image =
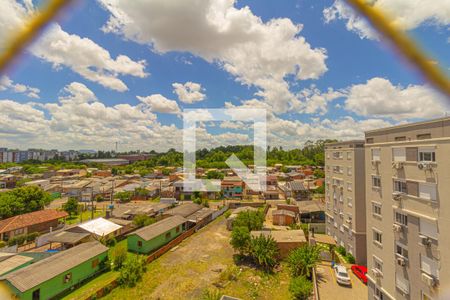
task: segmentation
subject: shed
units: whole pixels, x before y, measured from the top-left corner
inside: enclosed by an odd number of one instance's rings
[[[112,222],[100,217],[83,223],[69,229],[66,231],[75,232],[87,232],[97,237],[103,237],[108,238],[120,235],[122,226],[116,224]]]
[[[271,236],[275,241],[279,249],[279,255],[281,259],[287,257],[292,250],[306,244],[307,242],[305,235],[303,230],[282,230],[278,231],[274,230],[271,231],[265,230],[261,231],[252,231],[251,234],[253,237],[257,237],[261,235],[267,236]]]
[[[275,225],[286,226],[293,224],[296,222],[296,215],[294,212],[287,210],[274,210],[272,213],[273,220],[273,224]]]

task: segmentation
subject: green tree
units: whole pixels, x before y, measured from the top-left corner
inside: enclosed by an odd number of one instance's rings
[[[17,215],[31,212],[43,209],[47,205],[51,202],[51,197],[49,193],[45,192],[36,186],[23,186],[4,193],[0,193],[0,218],[6,218]]]
[[[313,289],[313,285],[311,281],[310,281],[304,276],[299,276],[291,279],[289,287],[289,290],[295,300],[305,300],[309,299]]]
[[[256,237],[251,237],[250,242],[250,254],[256,263],[267,270],[269,270],[273,268],[277,262],[277,259],[279,252],[277,245],[274,239],[270,236],[264,236],[262,234]]]
[[[135,217],[133,220],[133,224],[138,228],[150,225],[156,222],[155,218],[150,217],[144,214],[140,214],[136,216]]]
[[[133,192],[127,191],[122,191],[124,192],[119,192],[114,195],[114,197],[120,200],[120,202],[127,202],[131,201],[131,197],[133,196]]]
[[[325,174],[323,170],[319,169],[315,169],[314,172],[314,176],[317,178],[324,178],[325,176]]]
[[[138,255],[129,255],[123,263],[122,267],[121,267],[119,276],[118,280],[121,285],[125,285],[129,287],[134,287],[141,279],[146,270],[146,260],[144,256]]]
[[[251,237],[250,239],[250,233],[247,227],[239,226],[234,226],[232,231],[230,244],[235,250],[239,252],[240,255],[244,255],[248,253],[249,251]]]
[[[236,226],[244,227],[248,228],[249,231],[258,230],[262,229],[264,221],[264,215],[262,211],[244,211],[239,213],[233,222],[233,227]]]
[[[109,258],[112,264],[112,269],[115,270],[119,270],[123,265],[127,258],[127,248],[124,244],[119,244],[114,247],[110,253]]]
[[[316,246],[306,245],[299,248],[297,248],[291,251],[287,259],[288,265],[290,269],[291,273],[293,277],[300,276],[307,276],[309,279],[311,276],[312,269],[316,266],[320,259],[320,249]]]
[[[67,202],[63,204],[63,209],[70,215],[68,216],[77,215],[78,213],[78,202],[77,198],[73,197],[70,197],[67,201]]]

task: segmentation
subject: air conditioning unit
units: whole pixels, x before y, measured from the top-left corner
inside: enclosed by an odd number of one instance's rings
[[[380,277],[382,276],[381,272],[377,269],[374,268],[371,270],[375,277]]]
[[[405,266],[406,264],[406,259],[402,257],[397,256],[396,261],[397,259],[397,264],[401,266]]]
[[[403,226],[399,224],[393,224],[393,231],[396,232],[401,232],[403,230]]]
[[[422,245],[425,246],[430,246],[431,244],[431,238],[427,236],[423,235],[420,235],[419,237]]]
[[[423,168],[424,170],[425,164],[421,162],[420,161],[417,165],[418,168],[422,170]]]
[[[396,201],[400,201],[401,200],[403,195],[405,195],[405,193],[398,191],[394,191],[392,195],[393,195],[393,199]]]
[[[393,168],[396,169],[400,169],[404,167],[404,163],[402,162],[393,162],[392,165]]]
[[[422,273],[421,276],[422,281],[430,287],[434,287],[436,284],[436,279],[432,276],[425,273]]]
[[[418,161],[417,166],[420,170],[432,170],[433,166],[432,163],[428,162],[419,162]]]

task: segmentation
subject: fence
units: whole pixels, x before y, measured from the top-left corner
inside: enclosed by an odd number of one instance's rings
[[[222,207],[220,210],[214,212],[212,215],[212,220],[214,220],[221,215],[226,211],[227,211],[229,207],[227,206]]]
[[[315,300],[319,300],[320,299],[318,285],[316,270],[316,268],[313,268],[312,270],[313,288],[313,297],[311,297]]]

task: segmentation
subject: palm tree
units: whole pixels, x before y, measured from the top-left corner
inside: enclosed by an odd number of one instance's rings
[[[279,252],[277,245],[274,239],[270,236],[267,237],[263,235],[256,237],[252,237],[250,241],[250,254],[257,264],[263,267],[268,270],[275,266]]]
[[[316,266],[320,259],[320,249],[316,246],[308,245],[304,246],[296,249],[291,252],[288,257],[287,261],[293,277],[298,276],[304,275],[310,278],[312,273],[312,269]]]

